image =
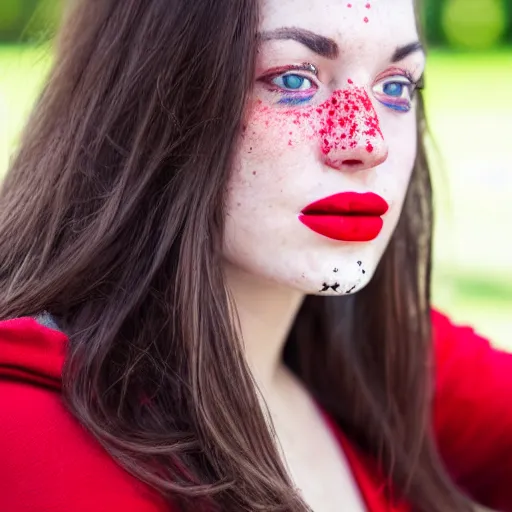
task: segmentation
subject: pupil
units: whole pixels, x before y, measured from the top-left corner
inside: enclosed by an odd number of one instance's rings
[[[297,75],[286,75],[283,80],[285,87],[289,88],[290,89],[297,89],[301,87],[303,83],[304,79],[301,77]]]
[[[402,92],[403,84],[397,83],[389,83],[384,85],[384,93],[390,96],[393,96],[398,97],[402,95]]]

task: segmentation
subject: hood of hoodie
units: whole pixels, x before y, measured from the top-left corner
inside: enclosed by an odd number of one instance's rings
[[[25,317],[7,320],[0,322],[0,379],[9,379],[26,382],[30,384],[52,389],[56,391],[61,391],[61,376],[66,352],[67,338],[63,332],[59,331],[56,325],[48,315],[41,315],[37,317]]]

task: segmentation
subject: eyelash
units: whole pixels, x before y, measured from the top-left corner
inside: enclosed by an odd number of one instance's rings
[[[288,68],[285,72],[273,73],[261,79],[269,88],[271,92],[279,93],[281,97],[277,103],[289,106],[295,106],[302,105],[310,101],[314,96],[319,87],[315,80],[311,77],[300,73],[302,69],[298,67]],[[372,88],[377,99],[380,103],[389,108],[398,112],[405,113],[411,109],[412,105],[411,103],[417,90],[423,89],[423,77],[415,81],[411,73],[401,69],[399,73],[385,77],[378,81]],[[298,93],[284,87],[275,83],[276,79],[285,79],[288,77],[297,77],[303,81],[307,80],[311,82],[312,86],[307,93]],[[396,84],[408,88],[409,92],[409,99],[398,98],[392,99],[393,97],[384,93],[376,93],[375,88],[380,84],[386,86]],[[407,81],[403,81],[404,77]],[[311,93],[311,89],[315,90]]]
[[[414,80],[411,73],[405,70],[395,70],[395,74],[384,77],[375,84],[372,89],[377,100],[386,107],[399,112],[405,113],[411,110],[414,97],[416,91],[423,88],[422,77],[417,81]],[[408,89],[409,94],[409,98],[405,99],[401,97],[395,97],[389,94],[376,92],[376,88],[380,85],[384,87],[390,85],[397,85],[397,84]],[[405,77],[406,81],[403,80]],[[401,90],[403,93],[403,88]]]
[[[280,104],[284,104],[289,106],[298,105],[306,103],[313,98],[319,87],[315,80],[311,77],[300,73],[304,73],[305,69],[301,66],[297,66],[275,72],[262,78],[261,81],[267,85],[268,89],[272,92],[278,93],[282,96],[277,103]],[[309,90],[307,93],[303,92],[299,94],[295,91],[287,90],[282,86],[278,85],[274,81],[278,79],[285,79],[288,77],[299,77],[302,81],[307,80],[312,83],[313,94]]]

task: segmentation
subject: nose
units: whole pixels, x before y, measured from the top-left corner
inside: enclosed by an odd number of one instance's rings
[[[321,152],[325,165],[341,171],[356,171],[370,169],[381,164],[388,158],[388,147],[381,130],[378,116],[368,95],[363,88],[353,87],[345,90],[336,91],[330,99],[318,110],[321,114],[322,119],[320,132]]]
[[[381,164],[387,159],[388,153],[387,145],[382,137],[376,137],[370,140],[364,137],[358,137],[352,145],[345,145],[341,142],[333,147],[324,157],[325,164],[331,168],[343,171],[357,171],[369,169],[376,167]]]

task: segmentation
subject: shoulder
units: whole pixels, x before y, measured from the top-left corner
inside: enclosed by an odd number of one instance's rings
[[[468,326],[459,325],[452,321],[449,316],[438,310],[433,309],[431,313],[432,324],[435,343],[440,343],[449,342],[454,336],[457,337],[462,334],[466,335],[470,334],[474,334],[474,329]]]
[[[489,418],[501,416],[504,420],[503,410],[509,411],[512,398],[512,354],[495,349],[486,338],[479,335],[471,327],[454,325],[446,316],[436,312],[433,317],[435,369],[435,409],[440,425],[459,425],[455,418],[467,423],[470,417],[475,425],[479,418],[488,425]],[[507,414],[507,428],[512,427],[512,414]]]
[[[453,377],[460,373],[467,375],[474,369],[484,370],[486,365],[495,372],[503,365],[510,366],[512,356],[505,352],[495,349],[487,338],[479,334],[470,326],[456,324],[447,316],[438,311],[432,311],[432,325],[436,373],[438,379]]]
[[[0,379],[15,379],[31,383],[35,386],[43,386],[53,389],[60,389],[61,375],[67,344],[67,337],[63,332],[47,327],[39,322],[34,318],[25,317],[8,320],[0,321]]]
[[[455,325],[446,316],[436,313],[433,318],[434,326],[435,364],[435,391],[433,403],[434,431],[439,451],[451,476],[461,488],[471,492],[473,498],[493,509],[503,510],[512,503],[510,491],[510,476],[512,472],[512,370],[512,354],[495,349],[489,341],[469,327]]]
[[[493,352],[491,345],[488,339],[480,335],[470,326],[456,324],[447,316],[439,311],[435,310],[432,313],[432,326],[435,357],[435,361],[438,371],[442,370],[445,365],[449,365],[454,361],[463,359],[467,362],[478,359],[479,356],[483,356]]]
[[[47,364],[37,360],[39,351],[28,350],[28,345],[41,344],[41,340],[28,339],[20,344],[20,333],[26,325],[18,325],[14,332],[14,326],[0,321],[0,332],[2,357],[0,363],[0,485],[2,492],[0,498],[1,509],[19,512],[50,511],[55,512],[66,512],[72,509],[77,512],[124,510],[122,512],[157,512],[166,510],[152,491],[121,468],[67,410],[57,389],[50,368],[46,368],[46,376],[40,370]],[[11,341],[16,343],[16,349],[9,355],[9,345]],[[27,334],[34,335],[34,325],[28,325],[33,330]],[[35,378],[28,378],[31,373],[35,374]],[[20,354],[26,348],[27,355]]]
[[[0,499],[2,509],[23,512],[43,511],[66,512],[72,508],[76,512],[94,511],[98,512],[118,510],[138,512],[154,512],[166,510],[151,491],[116,464],[97,442],[78,423],[65,408],[58,393],[21,382],[0,380],[0,485],[4,490]]]

